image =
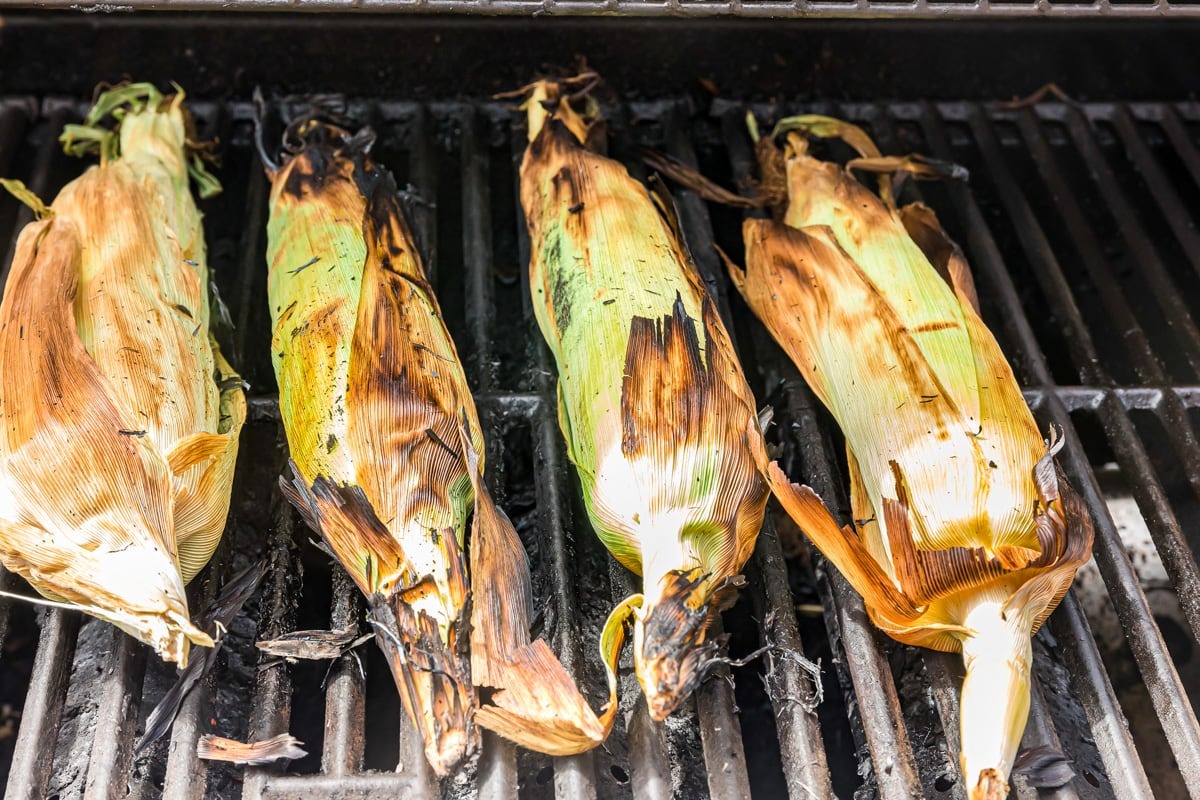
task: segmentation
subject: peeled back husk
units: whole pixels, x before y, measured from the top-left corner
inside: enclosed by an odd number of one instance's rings
[[[204,175],[201,185],[211,193],[216,184],[193,157],[182,93],[165,98],[150,84],[132,84],[102,93],[83,126],[69,126],[62,139],[69,152],[101,151],[102,161],[68,184],[21,234],[0,310],[0,414],[0,560],[45,596],[106,620],[152,646],[166,660],[187,664],[189,643],[211,646],[210,637],[190,623],[184,586],[209,560],[220,538],[228,511],[238,437],[247,410],[240,379],[223,359],[209,331],[210,299],[201,217],[189,189],[189,176]],[[98,124],[109,111],[121,120],[116,132]],[[35,206],[27,190],[6,182]]]
[[[962,764],[973,800],[1000,798],[1007,793],[1007,780],[1029,711],[1031,637],[1069,588],[1075,571],[1089,556],[1093,533],[1088,513],[1052,458],[1062,441],[1043,442],[1001,349],[980,318],[967,264],[925,206],[894,207],[889,188],[877,197],[842,168],[811,156],[808,135],[840,136],[864,156],[850,165],[869,169],[906,168],[901,160],[880,158],[863,131],[828,118],[808,117],[782,121],[777,131],[786,137],[782,148],[763,138],[758,148],[764,176],[782,183],[775,219],[748,219],[744,224],[746,272],[730,266],[736,286],[845,433],[854,525],[841,528],[811,488],[791,484],[777,464],[770,467],[770,484],[786,510],[863,597],[872,620],[893,637],[910,644],[963,653],[966,668],[961,711]]]
[[[614,557],[643,578],[643,592],[620,603],[607,622],[601,650],[615,690],[615,661],[631,617],[635,668],[653,718],[661,720],[678,707],[704,676],[718,648],[710,626],[752,550],[761,523],[768,490],[762,473],[763,447],[753,399],[725,329],[687,251],[666,193],[651,194],[618,163],[599,154],[604,131],[593,100],[570,95],[592,75],[571,82],[540,81],[526,89],[530,140],[521,167],[520,194],[531,242],[530,283],[537,322],[555,357],[558,371],[559,419],[571,459],[578,470],[591,525]]]
[[[456,349],[446,329],[390,174],[369,159],[370,130],[354,135],[310,116],[294,122],[285,140],[295,145],[272,176],[268,249],[273,358],[280,391],[280,407],[294,468],[283,489],[367,597],[379,644],[388,659],[404,707],[424,739],[425,754],[438,775],[446,775],[479,746],[476,722],[529,748],[557,755],[579,753],[603,741],[613,717],[598,720],[544,640],[529,637],[532,600],[527,559],[513,526],[492,501],[482,480],[484,443],[477,415]]]

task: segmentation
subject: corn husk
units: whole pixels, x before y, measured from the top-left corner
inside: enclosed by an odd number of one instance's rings
[[[17,184],[7,184],[41,216],[21,232],[0,311],[0,413],[0,560],[46,597],[107,620],[150,645],[166,660],[187,664],[189,644],[212,645],[210,637],[190,622],[184,586],[210,559],[222,532],[228,510],[239,433],[246,410],[240,379],[225,362],[209,332],[210,298],[201,217],[189,190],[189,176],[208,194],[218,187],[194,156],[182,93],[165,98],[150,84],[133,84],[102,93],[84,124],[69,126],[62,137],[69,153],[100,152],[102,160],[64,188],[48,209]],[[99,124],[109,112],[121,121],[115,134]]]
[[[598,720],[544,640],[529,638],[532,599],[526,555],[510,522],[493,503],[482,480],[484,449],[480,425],[456,349],[445,327],[390,175],[369,160],[370,131],[355,135],[307,116],[293,124],[285,141],[295,143],[283,166],[272,174],[268,252],[273,356],[294,473],[283,489],[367,597],[378,642],[387,657],[405,709],[424,738],[426,756],[436,772],[444,776],[478,747],[477,722],[527,747],[557,755],[582,752],[603,740],[613,717]],[[470,519],[470,548],[464,551]]]
[[[802,117],[781,122],[782,148],[765,138],[758,145],[766,198],[773,199],[777,218],[745,221],[746,271],[730,266],[736,286],[845,433],[854,524],[841,529],[811,488],[791,484],[777,464],[770,467],[771,486],[788,512],[863,597],[872,620],[893,637],[910,644],[963,653],[966,668],[961,711],[962,765],[972,800],[1002,798],[1029,710],[1031,638],[1070,586],[1075,571],[1089,556],[1093,533],[1087,511],[1052,458],[1062,440],[1043,441],[1002,351],[979,317],[975,290],[965,260],[926,206],[895,207],[886,175],[878,197],[840,167],[812,156],[808,136],[839,136],[863,155],[849,166],[885,172],[898,169],[927,174],[928,161],[881,158],[863,131],[828,118]]]
[[[634,663],[652,717],[660,720],[676,709],[703,677],[719,646],[709,631],[715,614],[737,583],[761,525],[768,490],[761,471],[763,446],[753,399],[714,304],[702,284],[680,234],[669,198],[651,194],[618,163],[597,153],[605,137],[593,103],[579,112],[567,96],[576,86],[544,80],[528,88],[529,143],[521,167],[521,198],[531,241],[530,283],[537,322],[558,363],[559,422],[580,478],[591,525],[616,559],[643,578],[643,592],[620,603],[606,623],[601,650],[614,688],[615,663],[627,623],[632,617]]]

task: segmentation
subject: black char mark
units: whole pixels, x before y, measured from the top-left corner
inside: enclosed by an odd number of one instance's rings
[[[621,399],[623,432],[622,451],[626,456],[632,456],[654,439],[664,437],[671,441],[693,441],[702,427],[713,380],[703,365],[695,320],[686,313],[681,297],[678,293],[671,314],[658,320],[641,317],[633,317],[627,348]]]

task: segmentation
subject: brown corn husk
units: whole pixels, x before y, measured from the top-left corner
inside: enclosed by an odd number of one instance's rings
[[[191,194],[192,180],[209,192],[219,188],[194,157],[181,94],[165,98],[150,84],[131,84],[101,93],[84,126],[68,126],[62,138],[70,153],[100,150],[102,161],[65,186],[49,209],[11,181],[4,184],[37,210],[41,218],[22,230],[0,310],[0,415],[0,560],[46,597],[105,619],[154,647],[164,659],[186,665],[190,644],[213,645],[211,637],[190,622],[184,586],[208,561],[222,533],[228,509],[238,437],[246,410],[241,381],[222,357],[209,333],[210,299],[201,218]],[[121,120],[115,133],[100,124],[110,111]]]
[[[426,757],[438,775],[446,775],[478,748],[480,724],[529,748],[556,755],[579,753],[601,742],[612,723],[612,711],[598,720],[546,642],[528,634],[533,604],[527,558],[513,526],[493,502],[482,479],[484,442],[471,394],[390,175],[370,159],[371,132],[349,133],[314,116],[294,122],[287,139],[295,145],[272,177],[268,251],[269,296],[274,324],[273,356],[280,387],[280,407],[294,468],[283,489],[367,597],[377,642],[386,655],[405,709],[424,739]]]

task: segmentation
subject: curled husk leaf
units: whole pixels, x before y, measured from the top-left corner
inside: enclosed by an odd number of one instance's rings
[[[710,625],[752,550],[761,523],[768,490],[763,476],[762,441],[753,399],[725,329],[687,251],[668,196],[649,192],[619,163],[600,155],[604,131],[594,102],[568,82],[541,81],[527,88],[528,144],[521,167],[520,193],[531,242],[530,283],[537,322],[558,364],[559,419],[571,459],[578,470],[592,527],[615,558],[643,578],[643,592],[622,602],[608,619],[601,649],[613,688],[616,659],[628,625],[632,622],[635,668],[652,716],[661,720],[678,707],[704,676],[718,648]]]
[[[1000,347],[981,320],[967,262],[926,206],[894,207],[890,190],[877,197],[840,166],[813,157],[808,136],[838,136],[859,150],[870,169],[925,169],[931,161],[880,158],[863,131],[827,117],[802,117],[780,123],[781,147],[769,138],[757,143],[764,179],[777,194],[775,219],[745,220],[746,272],[730,265],[734,283],[845,432],[854,525],[842,528],[810,488],[792,484],[777,464],[770,465],[770,484],[784,507],[862,596],[872,620],[895,639],[915,645],[963,653],[966,669],[961,712],[962,763],[973,800],[1001,798],[1029,712],[1031,637],[1070,587],[1076,568],[1089,558],[1093,533],[1086,509],[1053,460],[1062,440],[1043,441]]]
[[[70,153],[100,149],[103,161],[66,185],[49,207],[34,202],[39,218],[22,230],[0,310],[0,403],[0,560],[44,596],[106,620],[152,646],[165,660],[187,664],[189,644],[212,645],[211,638],[190,622],[184,586],[209,560],[221,536],[228,510],[238,438],[246,410],[241,380],[222,357],[210,333],[209,282],[201,220],[188,183],[200,166],[193,162],[182,93],[166,98],[149,84],[131,84],[101,94],[83,126],[69,126],[62,139]],[[106,113],[120,120],[116,131],[100,126]]]
[[[378,644],[386,655],[406,711],[423,737],[427,758],[437,774],[446,775],[479,746],[476,722],[525,746],[557,755],[582,752],[603,740],[610,723],[598,720],[544,640],[529,637],[532,599],[527,559],[513,526],[492,501],[482,480],[484,447],[480,425],[456,349],[446,329],[390,174],[369,159],[370,130],[354,135],[311,116],[294,122],[284,140],[293,143],[282,167],[272,174],[268,250],[273,359],[280,390],[280,406],[293,464],[283,489],[367,597]]]

